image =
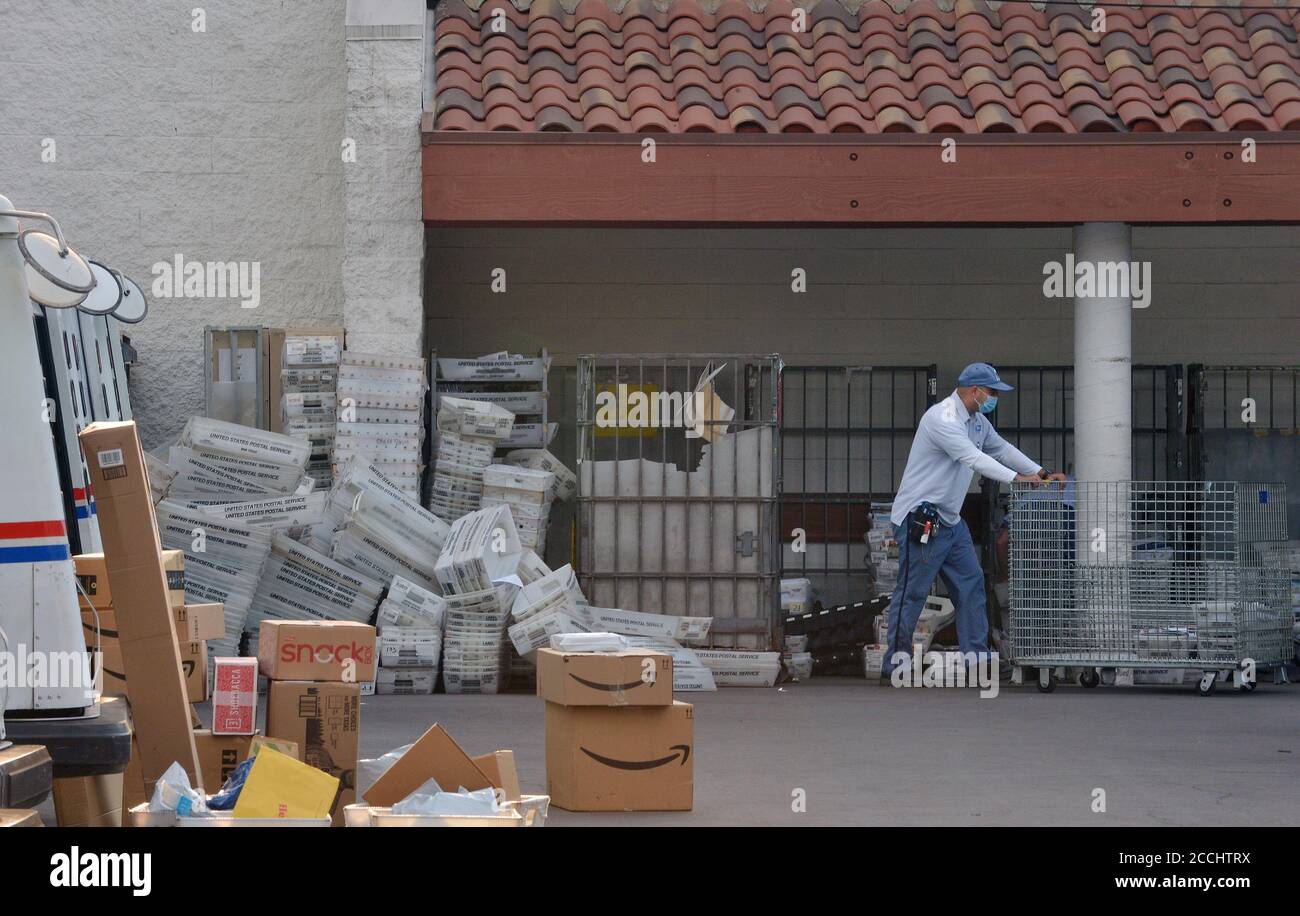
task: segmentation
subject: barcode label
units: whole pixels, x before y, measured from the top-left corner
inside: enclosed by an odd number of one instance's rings
[[[97,453],[98,464],[101,469],[106,469],[120,467],[124,466],[124,457],[122,449],[118,449],[102,450]]]

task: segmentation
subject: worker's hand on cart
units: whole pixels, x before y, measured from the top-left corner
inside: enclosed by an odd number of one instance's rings
[[[1017,474],[1014,479],[1014,482],[1019,482],[1035,484],[1043,484],[1048,482],[1048,478],[1043,478],[1036,475]]]
[[[1039,472],[1039,478],[1045,482],[1057,482],[1059,485],[1058,489],[1063,489],[1068,481],[1067,474],[1060,472],[1048,472],[1044,469]]]

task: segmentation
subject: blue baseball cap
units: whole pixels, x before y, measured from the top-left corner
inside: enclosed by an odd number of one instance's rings
[[[968,365],[960,374],[957,380],[957,387],[964,387],[979,386],[1001,391],[1013,391],[1014,387],[1002,381],[993,367],[987,363],[980,362]]]

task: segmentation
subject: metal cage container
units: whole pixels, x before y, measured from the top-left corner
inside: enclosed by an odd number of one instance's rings
[[[780,609],[780,380],[782,365],[779,355],[582,355],[578,364],[576,557],[580,582],[592,605],[645,612],[714,617],[709,641],[716,646],[756,649],[770,647]]]
[[[1238,686],[1254,688],[1249,668],[1282,670],[1291,652],[1290,574],[1284,562],[1287,522],[1285,486],[1279,484],[1189,481],[1079,482],[1068,487],[1013,484],[1011,532],[1011,649],[1015,666],[1038,668],[1040,688],[1050,689],[1055,667],[1085,667],[1082,682],[1089,687],[1121,668],[1200,670],[1202,694],[1212,692],[1215,681],[1231,674]]]

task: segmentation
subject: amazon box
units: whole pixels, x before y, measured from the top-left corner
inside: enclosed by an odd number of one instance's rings
[[[127,692],[115,610],[110,606],[96,609],[85,607],[83,602],[82,617],[83,633],[87,650],[93,653],[98,649],[101,653],[95,668],[96,686],[103,696],[125,696]]]
[[[615,653],[562,652],[550,649],[539,649],[536,657],[537,677],[537,695],[548,702],[566,706],[667,706],[673,703],[673,674],[672,657],[664,653],[637,647]]]
[[[184,551],[164,548],[160,553],[167,582],[169,602],[173,608],[179,608],[185,604]]]
[[[112,594],[108,579],[105,558],[102,553],[77,555],[73,557],[75,574],[79,583],[78,598],[80,606],[83,610],[91,607],[104,609],[112,607]]]
[[[283,739],[296,743],[302,761],[339,779],[339,794],[333,809],[335,826],[343,826],[343,807],[355,802],[359,738],[360,684],[354,683],[271,680],[268,685],[265,733],[269,739]]]
[[[565,706],[549,702],[545,703],[547,790],[554,805],[572,811],[648,811],[691,810],[693,803],[693,706],[679,701],[667,706]]]
[[[208,700],[208,655],[205,641],[180,642],[180,650],[182,667],[186,680],[186,688],[190,703],[200,703]]]
[[[375,676],[376,629],[370,625],[347,621],[305,621],[263,620],[259,627],[258,660],[260,673],[273,680],[294,680],[332,682],[371,682]]]
[[[135,422],[94,422],[80,432],[79,437],[96,500],[105,564],[117,620],[123,667],[139,751],[145,792],[150,795],[156,782],[173,763],[180,763],[194,786],[202,783],[190,721],[190,710],[171,605],[173,597],[154,515],[151,491]]]
[[[100,609],[113,607],[113,595],[107,572],[107,568],[104,553],[77,555],[73,557],[75,574],[81,587],[78,591],[78,599],[82,610],[92,607]],[[161,550],[162,565],[166,575],[169,601],[174,608],[185,604],[184,552],[180,550]]]
[[[435,780],[443,791],[455,793],[460,787],[472,791],[493,787],[492,780],[442,727],[435,723],[386,771],[365,792],[362,797],[368,805],[384,807],[391,806],[404,799],[431,778]]]

